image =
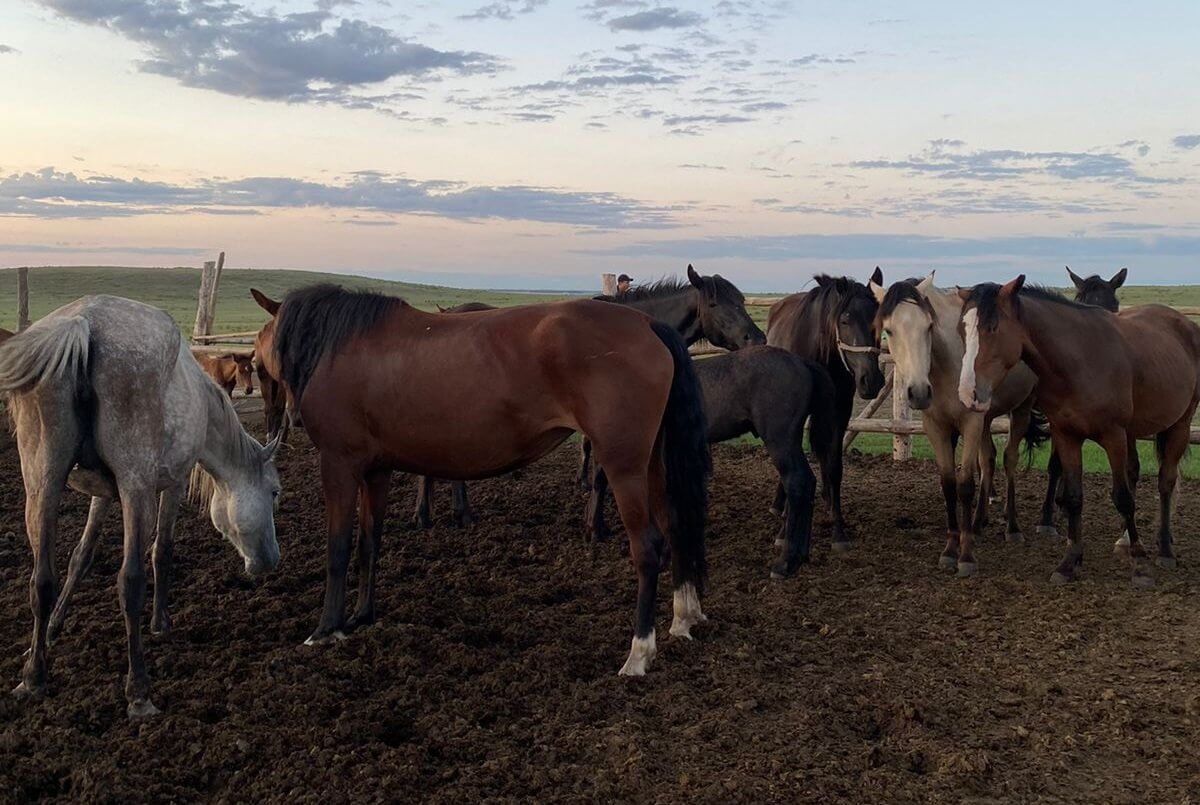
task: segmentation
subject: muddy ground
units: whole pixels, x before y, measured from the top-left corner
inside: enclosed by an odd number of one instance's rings
[[[995,524],[979,547],[980,575],[964,582],[940,573],[941,504],[931,465],[852,456],[844,487],[856,548],[847,556],[830,556],[826,524],[818,524],[813,564],[787,582],[767,579],[776,521],[767,511],[774,480],[764,456],[754,448],[717,448],[709,531],[710,589],[703,605],[710,618],[693,643],[669,639],[669,582],[661,589],[658,660],[644,679],[617,678],[631,633],[634,578],[616,542],[592,546],[581,540],[581,494],[572,484],[574,453],[569,444],[520,476],[473,485],[479,524],[466,531],[449,526],[447,492],[440,489],[437,527],[425,534],[409,525],[413,483],[397,478],[381,569],[381,623],[331,647],[302,648],[318,616],[324,571],[324,542],[315,453],[302,437],[280,460],[286,493],[277,519],[284,562],[279,573],[258,584],[244,579],[235,553],[194,510],[184,513],[177,542],[172,635],[148,639],[148,664],[161,717],[132,725],[124,715],[125,640],[114,587],[119,558],[116,515],[53,656],[50,695],[30,704],[0,694],[0,799],[86,801],[325,801],[530,799],[564,801],[1073,801],[1154,802],[1200,799],[1200,692],[1197,688],[1200,484],[1187,482],[1177,515],[1180,569],[1159,572],[1155,590],[1135,593],[1109,547],[1119,531],[1102,476],[1088,478],[1086,517],[1089,552],[1083,580],[1066,589],[1048,583],[1063,546],[1041,537],[1010,546]],[[17,456],[10,445],[0,455],[0,680],[15,686],[29,630],[28,573]],[[61,569],[86,516],[86,499],[70,495],[62,518]],[[1019,481],[1028,532],[1045,477],[1031,472]],[[1148,535],[1155,510],[1152,483],[1143,483],[1138,502]]]

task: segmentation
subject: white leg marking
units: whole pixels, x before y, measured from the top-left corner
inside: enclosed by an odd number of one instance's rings
[[[625,663],[618,673],[623,676],[643,676],[651,662],[655,657],[657,652],[655,631],[652,629],[647,639],[642,639],[635,636],[632,640],[630,653]]]
[[[674,616],[672,625],[669,631],[672,636],[691,639],[690,627],[708,620],[701,610],[698,594],[695,587],[692,583],[685,583],[675,590],[673,598],[674,606]]]
[[[973,410],[976,396],[976,387],[975,364],[979,349],[977,310],[973,308],[964,314],[963,319],[965,339],[965,351],[961,367],[959,387],[958,391],[960,400],[965,407]]]
[[[1130,536],[1127,530],[1125,530],[1120,538],[1116,541],[1115,546],[1119,547],[1128,548],[1130,545]]]

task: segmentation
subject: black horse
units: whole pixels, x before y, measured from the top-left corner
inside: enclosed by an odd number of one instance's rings
[[[1067,271],[1076,290],[1075,301],[1085,304],[1100,307],[1114,313],[1119,312],[1119,302],[1115,293],[1124,283],[1127,277],[1128,268],[1122,268],[1110,279],[1106,280],[1097,275],[1081,278],[1067,266]],[[1036,529],[1040,535],[1059,536],[1054,523],[1055,504],[1059,496],[1062,468],[1058,453],[1052,450],[1047,467],[1048,481],[1039,524]]]
[[[841,430],[835,410],[833,381],[822,365],[775,347],[756,346],[693,362],[702,390],[710,445],[749,433],[761,438],[778,473],[786,499],[786,520],[776,541],[783,549],[770,571],[773,578],[791,576],[809,558],[816,480],[803,448],[805,423],[810,422],[810,441],[822,471],[823,484],[828,488],[842,474]],[[597,469],[588,506],[589,522],[602,526],[607,480],[602,467]]]
[[[867,286],[851,278],[820,275],[815,278],[817,287],[808,292],[790,295],[773,304],[768,315],[767,343],[817,362],[825,368],[833,382],[838,431],[844,433],[851,417],[855,392],[863,399],[872,399],[881,391],[884,381],[879,365],[878,335],[875,331],[875,319],[879,304]],[[833,544],[838,550],[849,547],[840,501],[841,467],[839,461],[836,473],[827,479],[821,490],[833,521]],[[787,497],[782,485],[777,491],[773,511],[782,515]],[[882,286],[882,271],[877,266],[870,280]]]
[[[720,275],[705,276],[698,274],[690,263],[687,268],[687,282],[671,278],[639,286],[616,296],[601,295],[593,298],[632,307],[675,329],[689,346],[703,338],[716,346],[733,351],[743,347],[763,344],[767,339],[745,310],[745,297],[739,289]],[[586,491],[592,488],[590,473],[591,444],[586,438],[582,440],[577,482]],[[588,516],[587,521],[594,538],[602,539],[608,534],[601,519],[597,524]]]

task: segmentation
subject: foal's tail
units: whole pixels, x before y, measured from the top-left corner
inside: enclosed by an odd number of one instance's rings
[[[660,430],[663,452],[670,524],[673,585],[677,588],[688,581],[694,584],[698,592],[702,592],[706,573],[704,536],[707,502],[707,480],[711,470],[711,462],[701,388],[684,341],[674,329],[660,322],[652,322],[650,327],[670,352],[674,363],[674,374]]]
[[[809,410],[809,432],[811,447],[822,468],[832,467],[834,461],[840,462],[842,457],[842,433],[835,402],[836,394],[832,379],[824,366],[814,361],[805,360],[811,375],[813,386]]]
[[[1029,421],[1025,431],[1021,436],[1024,443],[1024,449],[1026,468],[1032,466],[1034,454],[1037,448],[1049,440],[1050,436],[1050,430],[1048,418],[1035,403],[1031,407]]]
[[[90,325],[84,317],[72,316],[44,320],[7,340],[0,347],[0,392],[7,393],[25,390],[50,380],[67,380],[77,385],[85,377],[90,345]]]

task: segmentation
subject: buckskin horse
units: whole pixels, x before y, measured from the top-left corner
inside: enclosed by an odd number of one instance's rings
[[[130,719],[154,714],[140,635],[145,591],[143,551],[158,524],[152,553],[155,588],[152,632],[167,631],[167,591],[175,519],[188,475],[207,493],[213,525],[237,548],[250,575],[274,569],[280,559],[272,514],[280,486],[272,458],[279,442],[262,446],[244,431],[227,397],[204,374],[187,349],[173,320],[164,312],[137,302],[109,296],[90,296],[64,306],[0,345],[0,391],[6,394],[14,425],[26,492],[26,524],[34,561],[29,594],[34,617],[32,644],[16,696],[42,697],[47,683],[47,646],[60,625],[72,590],[91,562],[102,521],[113,501],[119,497],[124,526],[124,557],[117,581],[126,626],[129,670],[125,688]],[[60,499],[67,484],[93,498],[82,539],[72,555],[67,583],[56,601],[55,543]]]
[[[823,365],[834,382],[835,406],[841,431],[845,432],[851,416],[855,391],[864,399],[872,399],[881,391],[884,379],[879,367],[878,333],[874,329],[878,303],[866,286],[850,278],[819,275],[814,278],[818,286],[811,291],[788,295],[772,305],[768,315],[767,344],[785,349]],[[832,518],[833,544],[839,550],[849,546],[841,508],[841,467],[821,489]],[[780,485],[771,511],[784,514],[785,490]],[[877,266],[870,281],[883,285],[882,271]]]
[[[655,598],[665,539],[670,548],[674,594],[673,636],[690,637],[691,627],[704,619],[699,600],[705,576],[704,527],[710,465],[700,389],[684,343],[674,330],[626,307],[582,299],[449,316],[422,312],[396,297],[320,285],[289,292],[277,315],[273,342],[281,379],[295,401],[320,460],[328,533],[328,566],[323,614],[308,643],[324,642],[375,620],[375,577],[390,477],[395,470],[459,481],[494,476],[536,461],[578,430],[593,439],[598,460],[606,468],[630,542],[638,583],[635,632],[622,675],[643,675],[656,653]],[[358,607],[349,621],[345,616],[345,588],[356,502],[360,511]]]
[[[1063,466],[1064,504],[1068,517],[1068,551],[1051,578],[1056,584],[1073,581],[1082,563],[1082,441],[1092,438],[1106,451],[1112,472],[1112,497],[1129,537],[1129,552],[1134,587],[1152,587],[1153,578],[1146,569],[1146,553],[1138,537],[1133,490],[1140,474],[1135,439],[1154,435],[1158,454],[1160,507],[1158,563],[1167,568],[1175,566],[1170,528],[1171,504],[1181,459],[1189,443],[1191,420],[1200,399],[1200,328],[1174,309],[1158,305],[1140,306],[1114,314],[1102,308],[1078,304],[1038,287],[1026,287],[1023,274],[1004,286],[988,283],[961,292],[965,301],[962,323],[966,348],[959,388],[963,403],[978,410],[987,406],[994,390],[1017,361],[1024,361],[1039,378],[1038,403],[1049,419],[1053,444]]]
[[[879,301],[878,328],[886,337],[895,366],[893,394],[905,394],[910,407],[922,411],[922,426],[933,450],[940,475],[946,511],[947,543],[938,564],[964,578],[978,571],[973,549],[974,538],[986,521],[988,494],[995,465],[991,426],[996,416],[1011,415],[1010,435],[1003,456],[1007,484],[1006,505],[1006,538],[1015,542],[1023,538],[1016,505],[1015,479],[1022,436],[1031,449],[1045,438],[1031,414],[1037,378],[1027,366],[1017,363],[993,392],[988,410],[983,413],[963,406],[958,393],[964,349],[958,327],[963,301],[955,290],[944,291],[933,287],[933,273],[921,281],[899,281],[886,290],[873,282],[869,287]],[[960,436],[963,446],[961,465],[955,459],[955,443]],[[974,480],[976,467],[980,472],[979,495]]]

